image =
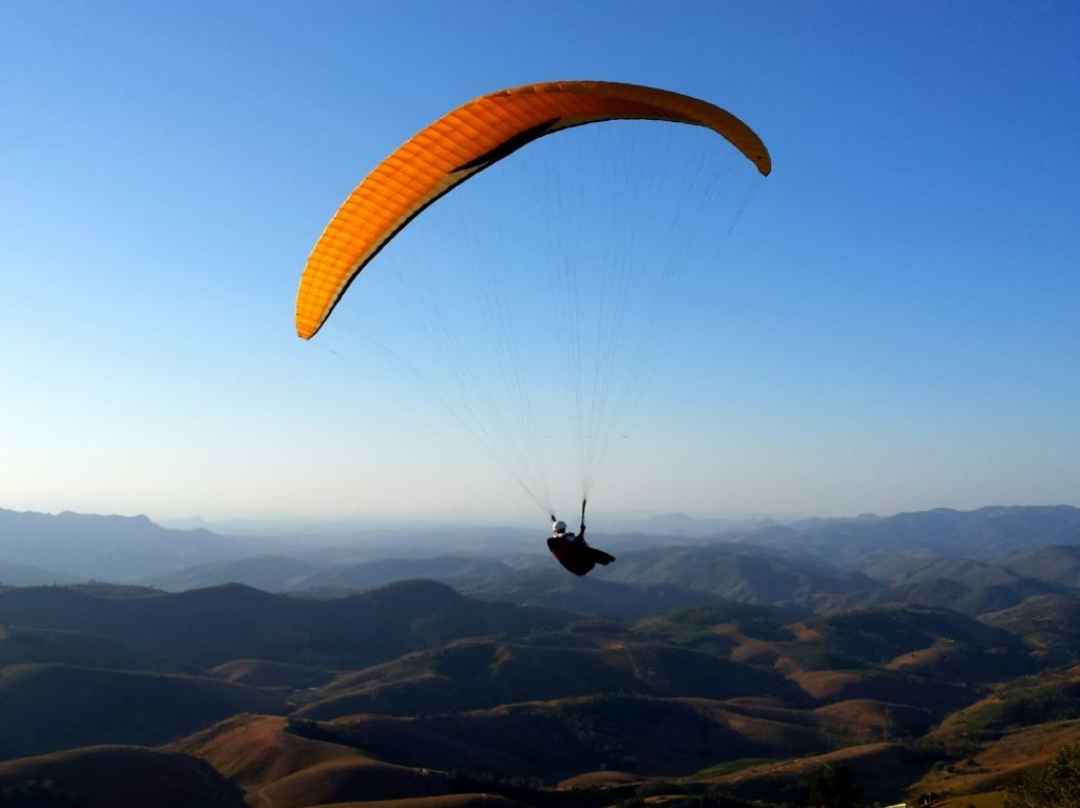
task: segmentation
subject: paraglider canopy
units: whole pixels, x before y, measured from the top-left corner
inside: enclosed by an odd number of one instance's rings
[[[472,100],[424,128],[386,158],[360,183],[337,211],[311,253],[301,279],[296,302],[296,333],[308,340],[318,332],[354,278],[394,236],[429,205],[461,183],[534,140],[571,127],[618,119],[644,119],[690,124],[712,129],[729,141],[765,175],[771,172],[771,159],[763,142],[746,124],[728,112],[705,101],[669,91],[637,85],[594,81],[568,81],[533,84],[501,90]]]
[[[696,279],[717,278],[717,245],[726,229],[717,196],[736,188],[731,172],[756,184],[773,166],[763,141],[740,119],[707,101],[658,88],[612,82],[566,81],[525,85],[480,96],[435,120],[383,159],[345,199],[316,242],[303,271],[296,297],[295,328],[300,338],[309,340],[323,328],[350,286],[381,250],[395,271],[365,276],[363,338],[387,356],[394,368],[421,379],[423,401],[437,401],[545,515],[567,491],[552,491],[549,481],[587,496],[614,440],[630,438],[619,419],[648,392],[646,358],[656,356],[693,301],[708,299],[683,282],[687,267],[708,266]],[[511,160],[460,190],[453,202],[434,205],[442,196],[521,149],[528,159]],[[748,196],[735,205],[728,235],[749,200]],[[397,283],[398,300],[377,297]],[[547,139],[548,135],[573,127],[576,135]],[[633,121],[630,125],[590,126],[605,121]],[[413,308],[420,317],[405,324]]]

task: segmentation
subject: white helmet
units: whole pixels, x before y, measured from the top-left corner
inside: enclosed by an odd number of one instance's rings
[[[558,535],[562,534],[566,532],[567,527],[565,522],[560,520],[556,522],[553,526],[553,534]]]

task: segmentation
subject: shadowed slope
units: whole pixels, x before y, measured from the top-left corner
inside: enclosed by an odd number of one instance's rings
[[[439,796],[357,802],[324,804],[318,808],[530,808],[527,805],[498,795],[484,794],[459,794]]]
[[[238,659],[216,666],[208,671],[209,675],[228,682],[262,688],[289,690],[298,690],[319,687],[333,680],[336,673],[323,669],[267,660],[249,659]]]
[[[846,741],[855,744],[864,744],[920,737],[933,725],[934,716],[930,711],[916,706],[894,704],[866,699],[854,699],[834,703],[814,711],[819,720],[839,737],[844,737]]]
[[[181,754],[130,746],[94,746],[55,754],[23,758],[0,763],[0,804],[19,795],[36,798],[36,804],[93,808],[246,808],[242,792],[204,762]]]
[[[807,782],[813,774],[827,765],[843,765],[851,770],[856,781],[864,785],[867,799],[887,802],[897,798],[905,792],[909,784],[916,780],[929,768],[931,760],[897,744],[880,743],[846,748],[826,754],[749,767],[731,774],[696,779],[722,785],[741,798],[791,802],[801,805],[807,793]]]
[[[530,776],[554,782],[585,772],[608,768],[657,774],[688,774],[720,760],[753,756],[769,756],[825,751],[832,745],[810,715],[700,699],[661,699],[609,696],[526,703],[454,714],[417,717],[357,716],[318,726],[317,731],[383,759],[411,765],[494,773],[501,776]]]
[[[1080,718],[1080,665],[1069,668],[1047,671],[1034,676],[1022,678],[997,686],[990,695],[947,717],[930,736],[952,748],[967,748],[974,744],[985,743],[1021,728],[1039,724]]]
[[[687,696],[720,699],[754,695],[767,695],[798,700],[802,694],[778,673],[765,671],[696,651],[654,643],[598,639],[593,646],[567,647],[551,644],[552,638],[544,636],[545,644],[512,643],[482,640],[462,641],[436,650],[415,653],[386,664],[343,676],[314,694],[319,700],[302,708],[297,714],[322,720],[357,713],[379,713],[405,715],[444,712],[487,707],[516,702],[554,699],[610,692],[633,693],[656,696]]]
[[[374,800],[389,800],[407,797],[442,796],[453,789],[452,780],[444,773],[381,762],[359,756],[351,758],[343,758],[310,766],[254,791],[251,801],[253,805],[269,808],[295,808],[339,802]]]
[[[258,556],[202,564],[150,578],[147,583],[165,591],[176,592],[227,585],[234,582],[269,592],[283,592],[304,588],[307,580],[322,571],[324,567],[287,556],[262,555]]]
[[[1080,546],[1070,545],[1049,545],[1033,550],[1013,555],[1006,559],[1003,563],[1017,574],[1042,581],[1049,584],[1074,588],[1080,588]]]
[[[204,678],[69,667],[56,665],[9,666],[0,671],[0,758],[19,757],[102,743],[132,743],[148,745],[163,743],[234,714],[247,711],[279,712],[283,705],[277,697],[263,692]]]
[[[889,703],[915,706],[939,717],[970,702],[977,697],[976,693],[964,687],[897,672],[870,669],[864,670],[811,671],[794,673],[790,677],[811,697],[823,703],[831,703],[856,699],[863,700],[867,699]]]
[[[1030,598],[1018,605],[1008,609],[982,615],[980,619],[987,624],[1007,631],[1022,638],[1035,658],[1048,664],[1061,664],[1080,658],[1080,597],[1068,595],[1044,595]]]
[[[243,657],[338,667],[369,665],[423,647],[445,643],[460,637],[517,632],[562,626],[570,619],[565,613],[483,602],[463,597],[445,585],[427,581],[407,581],[350,597],[324,601],[274,595],[237,585],[173,594],[107,598],[59,587],[42,587],[0,592],[0,623],[85,632],[111,638],[149,658],[146,665],[210,667]]]
[[[680,608],[724,603],[718,596],[673,584],[630,584],[601,579],[593,575],[584,578],[568,575],[561,570],[555,571],[547,570],[540,572],[527,572],[514,575],[495,576],[483,581],[463,582],[461,591],[477,597],[534,606],[553,606],[580,614],[627,620],[634,620],[654,614]]]
[[[983,680],[1030,672],[1034,668],[1025,658],[1023,646],[1009,633],[948,610],[911,607],[881,607],[855,610],[805,621],[805,625],[831,653],[869,664],[891,664],[898,668],[918,666],[918,661],[910,658],[906,665],[901,658],[934,648],[951,647],[950,661],[953,667],[943,672],[952,679]]]
[[[670,547],[620,554],[619,563],[596,574],[604,580],[638,584],[667,584],[711,594],[742,603],[809,606],[824,598],[847,596],[875,588],[874,581],[861,574],[839,569],[807,556],[796,557],[760,547],[734,543],[687,547]]]
[[[0,626],[0,666],[33,663],[56,663],[89,667],[128,669],[137,667],[137,656],[121,643],[113,639],[70,631],[29,628],[14,626]]]

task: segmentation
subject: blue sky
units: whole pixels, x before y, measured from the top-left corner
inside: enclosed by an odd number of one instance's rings
[[[446,307],[469,397],[501,405],[508,364],[490,349],[495,319],[485,282],[497,269],[516,350],[532,352],[524,382],[534,406],[565,407],[573,384],[550,369],[561,348],[556,320],[602,307],[583,294],[561,309],[557,290],[530,285],[544,267],[589,250],[621,257],[638,228],[621,219],[584,239],[579,222],[542,205],[579,168],[587,168],[577,219],[609,213],[598,180],[628,171],[627,148],[651,155],[628,180],[642,196],[694,178],[694,158],[717,151],[712,141],[644,125],[633,132],[568,132],[533,145],[445,199],[412,236],[384,252],[314,342],[298,341],[291,324],[296,285],[309,250],[338,204],[367,171],[418,128],[475,95],[523,82],[583,78],[638,82],[704,97],[738,114],[763,136],[774,156],[774,175],[758,181],[716,156],[725,187],[715,218],[687,194],[696,247],[679,244],[686,287],[635,297],[625,336],[663,334],[591,492],[598,512],[828,514],[1018,503],[1080,502],[1079,264],[1080,11],[1075,4],[521,3],[412,4],[406,12],[381,4],[189,4],[175,8],[114,4],[0,3],[0,292],[8,337],[0,354],[0,507],[143,513],[165,519],[200,514],[211,520],[531,519],[537,508],[440,403],[457,391],[438,350],[425,351],[423,317],[402,304],[403,279],[429,279]],[[582,475],[569,450],[546,428],[526,451],[553,480],[556,508],[572,511]],[[722,271],[704,254],[714,234],[724,251]],[[547,248],[523,242],[545,227],[555,234]],[[633,214],[633,196],[621,196],[618,210]]]

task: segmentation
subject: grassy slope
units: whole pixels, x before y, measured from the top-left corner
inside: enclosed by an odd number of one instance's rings
[[[937,765],[913,786],[913,792],[935,791],[954,795],[985,792],[1001,788],[1027,770],[1048,763],[1062,746],[1080,742],[1080,720],[1043,723],[1006,733],[996,740],[983,745],[979,750],[950,764]]]
[[[991,694],[969,706],[950,715],[929,736],[958,753],[996,739],[1008,732],[1038,724],[1080,718],[1080,665],[1066,668],[1047,671],[1035,676],[1021,678],[998,686]]]

